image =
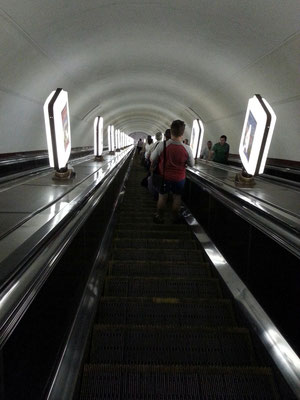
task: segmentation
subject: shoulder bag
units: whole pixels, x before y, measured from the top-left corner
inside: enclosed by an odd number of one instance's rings
[[[166,155],[166,141],[164,141],[164,146],[163,153],[164,151],[163,166],[163,175],[160,175],[158,169],[158,163],[152,174],[152,183],[155,188],[156,188],[159,192],[164,185],[165,178],[164,180],[165,171]]]

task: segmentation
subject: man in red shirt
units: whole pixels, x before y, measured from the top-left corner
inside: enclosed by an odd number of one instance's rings
[[[169,192],[173,192],[173,200],[172,209],[174,222],[180,221],[179,212],[181,204],[181,197],[184,188],[186,173],[186,165],[190,166],[194,166],[194,160],[191,148],[182,142],[185,126],[184,122],[180,120],[174,120],[171,125],[171,139],[166,142],[166,160],[164,160],[164,142],[159,144],[151,155],[152,167],[158,164],[159,174],[164,176],[164,183],[159,191],[159,197],[157,205],[157,213],[154,217],[153,221],[156,223],[162,223],[164,222],[163,218]]]

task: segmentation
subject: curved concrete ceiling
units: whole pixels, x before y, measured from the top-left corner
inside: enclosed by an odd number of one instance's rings
[[[165,130],[173,119],[183,119],[186,123],[186,136],[189,136],[193,119],[200,116],[205,124],[206,138],[216,141],[220,134],[227,134],[232,153],[237,153],[240,135],[248,99],[256,93],[262,94],[272,105],[278,117],[270,153],[271,157],[299,160],[300,139],[299,134],[299,86],[300,0],[188,0],[140,1],[84,0],[77,1],[53,0],[0,0],[0,52],[0,113],[1,153],[41,149],[46,149],[42,106],[49,93],[58,87],[62,87],[69,92],[73,147],[92,145],[92,123],[95,116],[103,115],[105,127],[111,123],[128,133],[149,134]]]

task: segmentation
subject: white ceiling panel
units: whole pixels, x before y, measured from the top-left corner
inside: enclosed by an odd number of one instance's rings
[[[215,141],[221,132],[231,132],[232,151],[237,151],[241,121],[249,97],[258,92],[267,98],[283,117],[288,114],[279,110],[286,102],[290,102],[289,115],[294,106],[294,122],[283,121],[277,126],[290,125],[291,146],[284,158],[297,159],[296,150],[300,123],[295,106],[299,95],[299,52],[300,0],[216,0],[112,1],[86,0],[76,1],[54,0],[0,0],[0,110],[10,110],[13,103],[17,107],[8,114],[0,116],[0,135],[9,135],[0,145],[0,152],[21,151],[47,148],[42,117],[37,114],[49,92],[57,87],[62,87],[69,92],[73,146],[92,144],[92,137],[86,132],[91,132],[93,117],[103,115],[105,126],[112,123],[129,132],[152,132],[158,129],[164,130],[175,117],[185,119],[189,131],[193,120],[198,114],[206,123],[206,135]],[[275,131],[272,151],[282,155],[281,141],[275,138],[282,133]],[[23,121],[13,121],[14,130],[9,126],[11,118],[19,113],[31,122],[24,126]],[[20,132],[26,139],[20,141]]]

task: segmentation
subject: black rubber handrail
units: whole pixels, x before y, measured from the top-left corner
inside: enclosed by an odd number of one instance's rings
[[[116,201],[112,206],[112,214],[103,238],[98,252],[95,258],[86,286],[85,286],[79,306],[59,361],[50,386],[46,396],[47,400],[67,400],[72,399],[76,389],[78,377],[79,376],[88,340],[101,293],[101,273],[108,254],[115,223],[115,211],[122,201],[124,194],[123,188],[132,167],[134,152],[131,158],[130,164],[124,177],[122,185]]]
[[[266,234],[297,257],[300,258],[300,232],[296,226],[289,225],[287,221],[280,220],[277,215],[262,210],[257,207],[253,206],[249,203],[240,199],[236,194],[237,189],[225,184],[223,180],[219,185],[217,180],[212,180],[197,170],[188,167],[187,177],[194,183],[209,193],[215,198],[219,200],[240,217]]]
[[[3,346],[20,319],[40,290],[60,258],[68,247],[73,239],[97,205],[130,155],[133,150],[129,149],[123,154],[121,159],[100,182],[97,181],[82,193],[80,200],[76,199],[69,212],[54,228],[50,221],[46,224],[17,250],[8,257],[4,262],[16,265],[17,272],[12,276],[7,281],[0,293],[0,348]]]

